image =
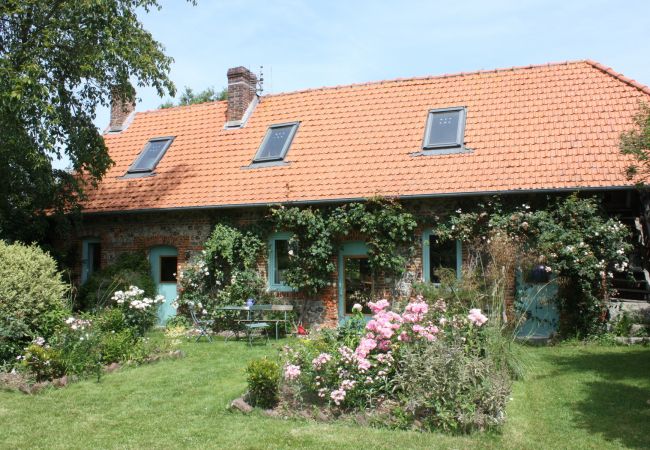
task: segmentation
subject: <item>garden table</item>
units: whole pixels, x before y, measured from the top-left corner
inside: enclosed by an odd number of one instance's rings
[[[264,305],[242,306],[233,306],[225,306],[216,308],[217,311],[230,312],[237,312],[241,313],[246,312],[246,316],[235,320],[237,323],[243,323],[246,328],[250,339],[250,331],[267,327],[269,326],[269,322],[274,323],[275,327],[276,340],[279,340],[279,324],[284,322],[285,332],[288,322],[287,313],[293,310],[293,305]],[[255,312],[259,313],[270,312],[284,312],[284,317],[279,319],[269,319],[264,317],[260,318],[255,317]]]

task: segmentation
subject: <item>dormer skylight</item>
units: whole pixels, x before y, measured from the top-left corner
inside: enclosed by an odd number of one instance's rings
[[[283,160],[290,146],[299,124],[298,122],[273,125],[270,126],[257,152],[253,162],[257,163]]]
[[[157,137],[148,141],[144,148],[128,170],[128,174],[147,174],[152,172],[162,158],[174,139],[174,137]]]
[[[430,150],[452,148],[461,148],[464,143],[464,135],[466,112],[465,107],[452,107],[454,108],[434,109],[429,111],[424,140],[423,145],[423,150]]]

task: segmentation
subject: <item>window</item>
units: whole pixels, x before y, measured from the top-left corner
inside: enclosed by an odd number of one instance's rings
[[[440,283],[441,268],[455,272],[457,278],[460,278],[462,267],[462,247],[460,241],[449,241],[439,242],[431,232],[428,231],[423,234],[423,277],[425,282]]]
[[[285,275],[286,271],[289,267],[290,252],[289,245],[289,240],[291,236],[289,233],[274,233],[269,240],[269,257],[268,266],[269,290],[276,291],[292,291],[293,289],[287,285]]]
[[[278,161],[284,159],[287,152],[298,127],[298,123],[289,123],[270,126],[260,146],[254,159],[254,162]]]
[[[174,137],[161,137],[152,139],[145,145],[145,147],[128,170],[129,174],[147,173],[152,172],[158,163],[162,158],[174,139]]]
[[[176,283],[177,279],[176,277],[177,267],[177,256],[160,256],[160,283]]]
[[[424,140],[423,149],[432,149],[458,147],[462,147],[464,142],[464,133],[466,112],[464,107],[457,107],[453,108],[439,109],[429,111]]]
[[[82,263],[81,282],[84,283],[95,272],[101,269],[101,242],[97,239],[84,239],[82,246]]]

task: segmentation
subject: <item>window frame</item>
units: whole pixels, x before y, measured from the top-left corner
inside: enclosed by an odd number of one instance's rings
[[[292,292],[296,290],[289,285],[282,283],[275,283],[275,276],[277,268],[276,241],[284,240],[289,241],[293,235],[288,232],[277,232],[271,234],[268,239],[267,284],[268,290],[274,292]]]
[[[283,161],[285,158],[291,145],[300,124],[297,120],[296,122],[291,122],[269,125],[266,133],[253,159],[253,164],[278,161]],[[288,125],[292,127],[279,156],[265,157],[259,157],[271,136],[273,129],[284,127],[288,127]]]
[[[176,136],[163,136],[149,139],[139,154],[127,170],[127,174],[135,175],[140,174],[148,174],[153,172],[170,147],[174,140]],[[167,141],[166,144],[160,152],[157,157],[153,162],[150,169],[136,168],[138,164],[144,156],[150,143],[159,141]]]
[[[178,255],[160,255],[158,263],[158,280],[160,284],[178,284]],[[174,273],[176,274],[173,281],[167,280],[163,280],[163,259],[169,259],[173,258],[176,260],[175,269]]]
[[[422,235],[422,278],[423,282],[439,286],[440,283],[431,282],[430,271],[430,240],[433,233],[433,229],[425,229]],[[460,240],[456,240],[456,244],[455,248],[456,254],[456,278],[460,279],[462,275],[462,243]]]
[[[422,146],[422,150],[457,149],[464,149],[464,137],[467,112],[466,107],[462,106],[454,107],[430,109],[427,113],[427,117]],[[428,139],[432,124],[432,118],[437,114],[446,112],[459,112],[459,118],[456,141],[453,143],[429,144]]]

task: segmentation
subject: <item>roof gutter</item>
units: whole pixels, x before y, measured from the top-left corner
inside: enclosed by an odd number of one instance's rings
[[[273,205],[321,205],[365,201],[370,197],[349,197],[345,198],[318,200],[308,200],[276,202],[248,203],[181,207],[161,208],[147,208],[124,210],[118,210],[87,212],[82,211],[82,215],[95,216],[121,214],[128,214],[195,211],[212,210],[267,207]],[[470,197],[497,195],[534,194],[548,194],[578,192],[593,192],[635,190],[635,185],[626,185],[628,186],[556,188],[547,189],[525,190],[488,191],[474,192],[444,193],[385,196],[394,197],[405,200]]]

